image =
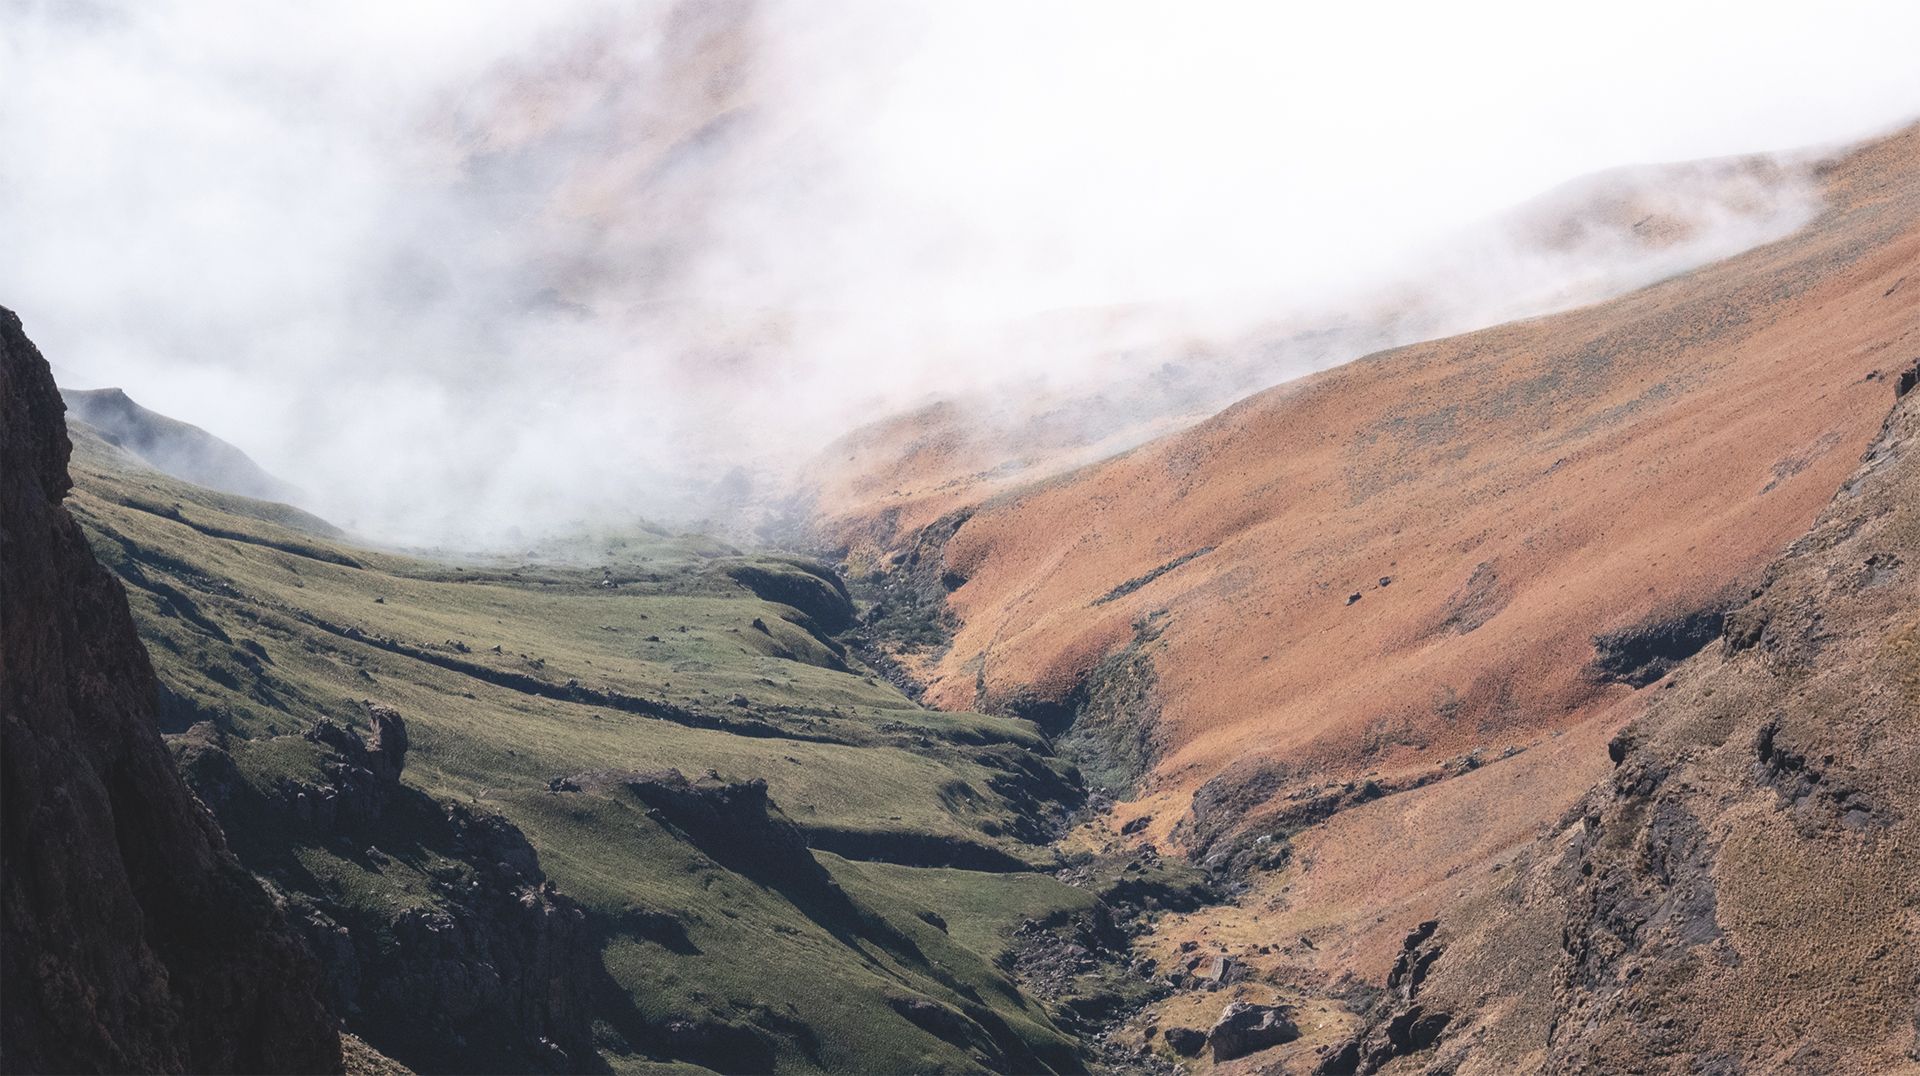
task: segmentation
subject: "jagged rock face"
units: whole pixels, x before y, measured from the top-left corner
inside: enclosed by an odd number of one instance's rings
[[[1887,1072],[1920,1060],[1920,876],[1912,850],[1920,844],[1920,406],[1920,394],[1907,393],[1819,521],[1774,564],[1749,601],[1728,613],[1721,641],[1670,672],[1663,698],[1610,744],[1614,775],[1505,873],[1441,916],[1446,955],[1428,966],[1396,969],[1429,1012],[1451,1013],[1430,1067],[1450,1072]]]
[[[343,823],[366,825],[378,820],[400,788],[400,777],[409,743],[404,721],[398,713],[386,707],[368,704],[372,733],[368,739],[323,717],[305,734],[307,739],[331,749],[333,756],[323,768],[330,781],[325,787],[291,786],[284,789],[282,797],[300,820],[330,830]]]
[[[183,785],[154,722],[157,686],[119,585],[100,567],[61,502],[69,487],[63,407],[48,367],[12,312],[0,308],[0,648],[4,672],[3,809],[0,990],[0,1067],[8,1071],[291,1072],[338,1071],[342,1061],[336,1022],[320,1000],[317,968],[267,895],[230,855],[220,831]]]
[[[1386,982],[1387,990],[1356,1034],[1345,1041],[1322,1051],[1316,1073],[1320,1076],[1347,1076],[1373,1074],[1399,1057],[1415,1054],[1432,1047],[1452,1020],[1451,1013],[1430,1010],[1419,997],[1423,983],[1446,949],[1435,937],[1438,921],[1428,920],[1409,932]]]
[[[423,1072],[533,1071],[578,1072],[595,1064],[589,1028],[592,996],[603,975],[597,962],[598,944],[586,912],[537,872],[519,872],[503,860],[455,894],[449,887],[439,907],[406,909],[382,924],[355,918],[344,924],[304,898],[294,902],[302,930],[325,958],[331,991],[371,1042]]]
[[[602,983],[598,941],[583,907],[555,889],[539,867],[536,854],[521,832],[501,818],[445,807],[442,822],[454,845],[475,868],[471,874],[447,877],[437,886],[437,907],[407,909],[383,923],[355,922],[349,932],[351,951],[334,965],[360,988],[344,993],[342,1001],[380,1042],[392,1044],[394,1055],[423,1071],[577,1071],[594,1063],[589,1023],[594,992]],[[332,925],[318,913],[304,922],[312,933],[326,934]]]
[[[195,727],[179,742],[180,766],[199,793],[231,828],[244,855],[257,854],[240,827],[271,833],[275,842],[321,840],[358,850],[370,860],[441,858],[427,903],[398,910],[337,902],[318,889],[288,886],[290,918],[324,966],[326,999],[367,1042],[419,1072],[576,1071],[595,1064],[590,1025],[596,993],[604,987],[598,935],[584,907],[554,888],[525,835],[505,819],[437,801],[400,783],[410,739],[403,716],[389,707],[366,702],[367,733],[324,718],[302,735],[327,750],[316,782],[285,779],[273,787],[256,789],[243,780],[221,734],[209,724]]]

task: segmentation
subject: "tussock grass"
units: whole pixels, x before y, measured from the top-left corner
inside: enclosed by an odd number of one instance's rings
[[[791,557],[757,557],[714,542],[637,530],[520,561],[415,557],[361,546],[295,509],[202,490],[144,468],[76,426],[72,508],[102,560],[125,580],[135,617],[168,694],[167,731],[198,743],[219,738],[246,784],[261,791],[316,778],[323,752],[301,736],[321,717],[364,729],[363,699],[399,710],[412,738],[404,783],[436,800],[502,816],[528,836],[549,879],[604,923],[603,967],[624,1001],[594,1015],[602,1058],[617,1071],[666,1071],[679,1066],[656,1029],[675,1018],[751,1029],[773,1052],[762,1060],[778,1071],[970,1071],[1001,1064],[1013,1048],[1070,1068],[1073,1043],[996,963],[1019,922],[1085,906],[1091,898],[1040,873],[916,867],[884,862],[887,835],[989,848],[1039,869],[1053,865],[1052,851],[1009,835],[1032,832],[1035,805],[1068,787],[1032,724],[1000,717],[924,711],[846,654],[808,611],[761,597],[770,579],[804,602],[832,600],[831,576]],[[799,827],[875,836],[871,861],[815,853],[851,900],[837,911],[730,870],[629,796],[548,791],[553,779],[592,771],[667,770],[765,781],[777,807]],[[375,857],[304,834],[239,828],[231,836],[245,859],[275,885],[348,906],[389,913],[433,902],[432,877],[460,865],[396,832],[388,841],[405,853]],[[937,1036],[901,1014],[903,998],[974,1014],[977,1034]],[[998,1043],[983,1029],[996,1019],[1007,1029]]]

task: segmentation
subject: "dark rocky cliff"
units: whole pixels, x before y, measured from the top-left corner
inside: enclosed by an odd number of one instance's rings
[[[12,312],[0,308],[0,705],[4,706],[0,864],[0,1068],[6,1071],[217,1072],[338,1071],[342,1063],[336,1023],[320,1000],[317,968],[266,893],[232,857],[217,826],[184,786],[154,722],[156,682],[119,585],[101,568],[61,502],[70,485],[62,402],[49,369]]]

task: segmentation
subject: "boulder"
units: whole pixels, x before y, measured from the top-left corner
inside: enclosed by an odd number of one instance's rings
[[[1174,1027],[1165,1031],[1165,1039],[1168,1044],[1177,1054],[1187,1057],[1196,1056],[1207,1043],[1208,1039],[1206,1034],[1196,1029],[1181,1027]]]
[[[1215,1062],[1230,1060],[1297,1039],[1301,1035],[1290,1007],[1257,1005],[1243,1002],[1233,1002],[1227,1006],[1207,1036]]]
[[[1234,961],[1229,957],[1222,955],[1201,960],[1198,967],[1194,970],[1195,977],[1209,990],[1217,989],[1230,981],[1236,966]]]

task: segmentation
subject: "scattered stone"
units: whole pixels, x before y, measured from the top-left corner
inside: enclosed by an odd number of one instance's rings
[[[1203,960],[1200,967],[1195,973],[1197,979],[1209,990],[1216,990],[1228,983],[1236,967],[1232,958],[1225,956],[1216,956],[1208,960]]]
[[[1390,576],[1384,576],[1379,578],[1378,583],[1379,587],[1384,588],[1388,586],[1393,582],[1393,578]]]
[[[1361,600],[1362,596],[1361,592],[1353,592],[1348,596],[1346,603],[1349,606],[1356,603]]]
[[[1141,832],[1151,824],[1152,819],[1151,815],[1143,815],[1128,822],[1121,827],[1120,831],[1121,835],[1130,835]]]

